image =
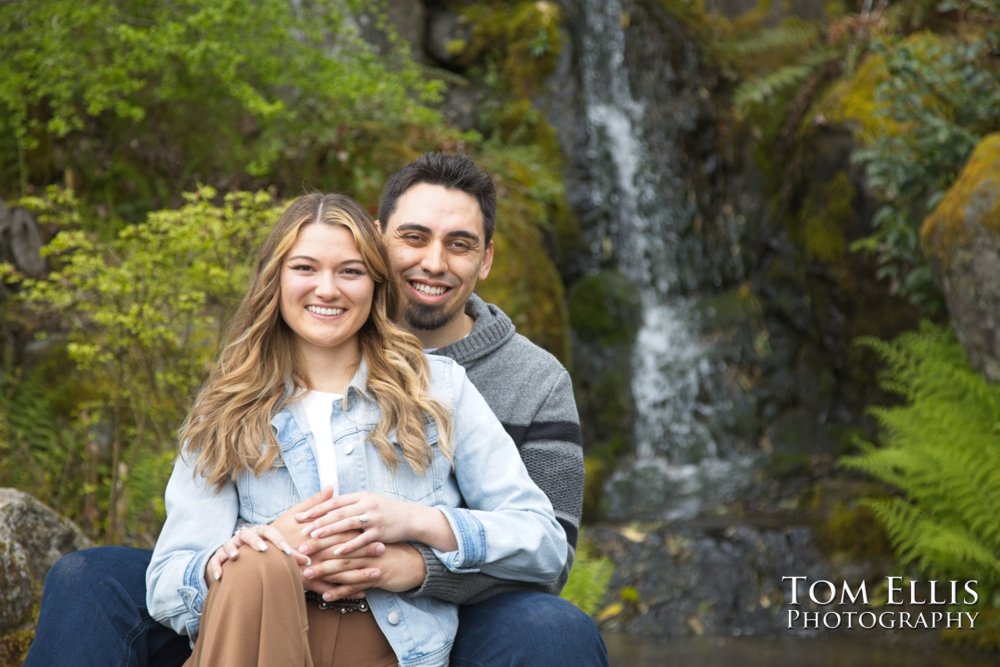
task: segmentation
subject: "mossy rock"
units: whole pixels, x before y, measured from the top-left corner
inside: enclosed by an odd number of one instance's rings
[[[852,202],[855,194],[855,188],[846,172],[840,171],[829,183],[817,184],[810,192],[805,205],[799,217],[800,226],[794,233],[809,258],[828,264],[843,262],[847,249],[846,237],[854,218]]]
[[[642,323],[642,312],[638,289],[633,282],[621,274],[613,271],[603,271],[580,279],[571,287],[569,294],[570,323],[574,333],[584,342],[598,344],[605,347],[612,347],[632,344]]]
[[[560,30],[562,11],[557,3],[549,1],[521,0],[515,2],[480,2],[456,6],[462,17],[472,25],[472,35],[469,41],[460,45],[460,62],[467,65],[502,53],[495,65],[504,81],[504,86],[517,97],[529,97],[541,90],[545,80],[554,69],[563,47]]]
[[[494,236],[495,259],[489,278],[478,286],[477,292],[486,300],[497,304],[510,316],[519,332],[550,352],[565,364],[569,364],[569,351],[567,317],[563,286],[559,275],[547,251],[539,230],[523,225],[498,226]]]
[[[983,138],[973,152],[952,186],[929,216],[923,222],[921,228],[921,246],[926,257],[943,269],[948,269],[950,259],[956,249],[970,242],[974,235],[983,231],[1000,239],[1000,132]]]
[[[931,214],[921,224],[921,247],[944,294],[953,327],[974,366],[992,381],[1000,382],[1000,132],[986,137],[976,147],[954,183]]]

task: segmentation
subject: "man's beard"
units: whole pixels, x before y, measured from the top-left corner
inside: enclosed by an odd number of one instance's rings
[[[403,315],[408,326],[412,329],[428,331],[438,329],[446,325],[457,313],[457,308],[450,309],[440,306],[429,306],[422,304],[409,302],[405,305]]]

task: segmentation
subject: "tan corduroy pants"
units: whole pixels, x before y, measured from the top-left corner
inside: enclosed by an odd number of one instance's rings
[[[398,664],[395,655],[371,613],[356,612],[343,614],[336,610],[322,610],[314,603],[305,601],[299,571],[293,560],[272,545],[266,552],[261,553],[247,547],[241,547],[239,559],[225,563],[223,578],[211,587],[203,611],[200,633],[191,656],[184,666],[227,667],[388,667]]]

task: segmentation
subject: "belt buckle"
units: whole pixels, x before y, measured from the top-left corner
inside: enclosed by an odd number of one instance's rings
[[[364,613],[369,611],[369,607],[365,599],[344,599],[327,602],[323,600],[318,603],[321,610],[337,610],[343,615],[348,613],[359,612]]]
[[[338,611],[342,614],[357,612],[363,613],[368,612],[370,608],[366,598],[348,599],[343,599],[331,601],[326,601],[319,595],[308,590],[306,594],[307,599],[316,602],[318,606],[321,610],[334,610]]]

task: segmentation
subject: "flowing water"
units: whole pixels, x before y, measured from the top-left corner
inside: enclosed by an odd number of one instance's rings
[[[639,289],[643,314],[632,366],[632,391],[636,407],[635,462],[618,469],[608,488],[609,518],[691,518],[710,506],[732,499],[748,482],[753,460],[717,429],[719,417],[731,408],[727,395],[719,389],[722,368],[712,347],[700,340],[692,284],[719,283],[718,268],[707,262],[698,237],[689,230],[697,213],[681,163],[669,155],[670,129],[649,116],[650,105],[664,106],[662,90],[633,90],[626,64],[626,25],[630,9],[618,0],[583,0],[580,7],[579,44],[580,87],[587,138],[584,160],[604,173],[592,176],[587,200],[574,203],[591,221],[587,228],[595,263],[609,261]],[[678,126],[688,121],[678,116]]]

